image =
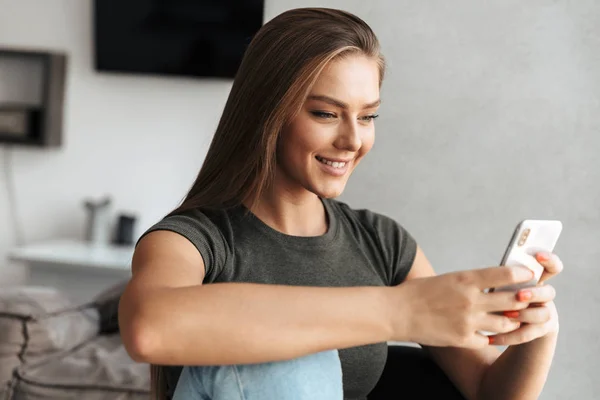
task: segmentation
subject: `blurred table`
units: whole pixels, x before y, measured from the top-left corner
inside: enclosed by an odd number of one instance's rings
[[[26,284],[31,285],[56,287],[66,292],[75,302],[83,302],[91,300],[94,296],[109,287],[130,278],[131,261],[134,250],[134,246],[95,245],[81,241],[66,239],[35,243],[16,248],[10,251],[8,255],[9,259],[23,264],[28,270],[28,278]]]

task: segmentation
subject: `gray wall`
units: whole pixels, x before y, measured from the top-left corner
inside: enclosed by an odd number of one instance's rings
[[[600,3],[592,1],[423,1],[326,1],[309,3],[345,8],[363,17],[379,35],[390,69],[382,90],[382,104],[375,147],[353,176],[343,199],[356,206],[370,207],[393,216],[413,233],[439,273],[498,264],[516,222],[526,218],[554,218],[564,221],[563,234],[556,249],[565,263],[565,271],[551,283],[557,288],[561,330],[555,363],[542,399],[600,398],[600,383],[596,377],[600,362],[600,328],[598,283],[600,279],[600,84]],[[271,16],[286,9],[308,4],[304,1],[281,1],[268,7]]]
[[[380,38],[390,68],[382,93],[383,103],[375,148],[353,177],[343,199],[358,207],[368,207],[393,216],[412,232],[440,273],[497,264],[514,225],[523,218],[558,218],[564,221],[564,232],[557,249],[565,263],[565,272],[553,282],[558,291],[557,303],[561,317],[561,333],[556,359],[543,399],[600,398],[600,383],[595,377],[598,367],[600,322],[594,309],[600,302],[596,286],[600,276],[600,161],[594,155],[600,153],[600,3],[591,0],[565,1],[397,1],[317,1],[267,0],[267,20],[285,9],[302,6],[327,6],[352,10],[370,23]],[[197,172],[230,87],[230,83],[98,74],[92,68],[90,1],[72,0],[0,0],[0,43],[66,50],[71,55],[65,119],[66,146],[58,151],[15,150],[13,156],[20,218],[27,241],[82,234],[84,213],[80,203],[84,196],[111,193],[116,199],[115,209],[135,210],[140,217],[140,231],[178,202]],[[0,224],[0,257],[15,243],[11,227]],[[8,284],[19,278],[19,267],[3,268],[0,283]],[[4,181],[0,181],[0,221],[8,221]]]

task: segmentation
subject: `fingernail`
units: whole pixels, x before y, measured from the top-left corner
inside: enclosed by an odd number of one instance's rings
[[[493,345],[495,341],[495,337],[493,336],[488,336],[489,345]]]
[[[508,317],[509,318],[517,318],[519,315],[519,311],[507,311],[503,312],[504,316]]]
[[[549,254],[542,252],[538,253],[537,252],[536,257],[537,261],[542,262],[548,261],[550,258]]]
[[[517,293],[517,300],[520,301],[526,301],[532,298],[532,292],[529,290],[522,290]]]

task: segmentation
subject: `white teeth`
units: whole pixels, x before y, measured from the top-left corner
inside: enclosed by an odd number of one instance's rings
[[[336,168],[341,168],[345,167],[346,163],[347,162],[340,162],[330,161],[320,157],[317,157],[318,160],[323,163],[333,167]]]

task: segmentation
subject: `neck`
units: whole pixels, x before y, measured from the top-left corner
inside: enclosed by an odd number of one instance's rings
[[[325,234],[328,227],[328,223],[325,209],[323,204],[318,196],[305,190],[303,194],[295,193],[283,192],[271,189],[266,191],[261,197],[257,205],[251,209],[252,213],[258,217],[261,221],[276,230],[282,233],[293,236],[319,236]]]

